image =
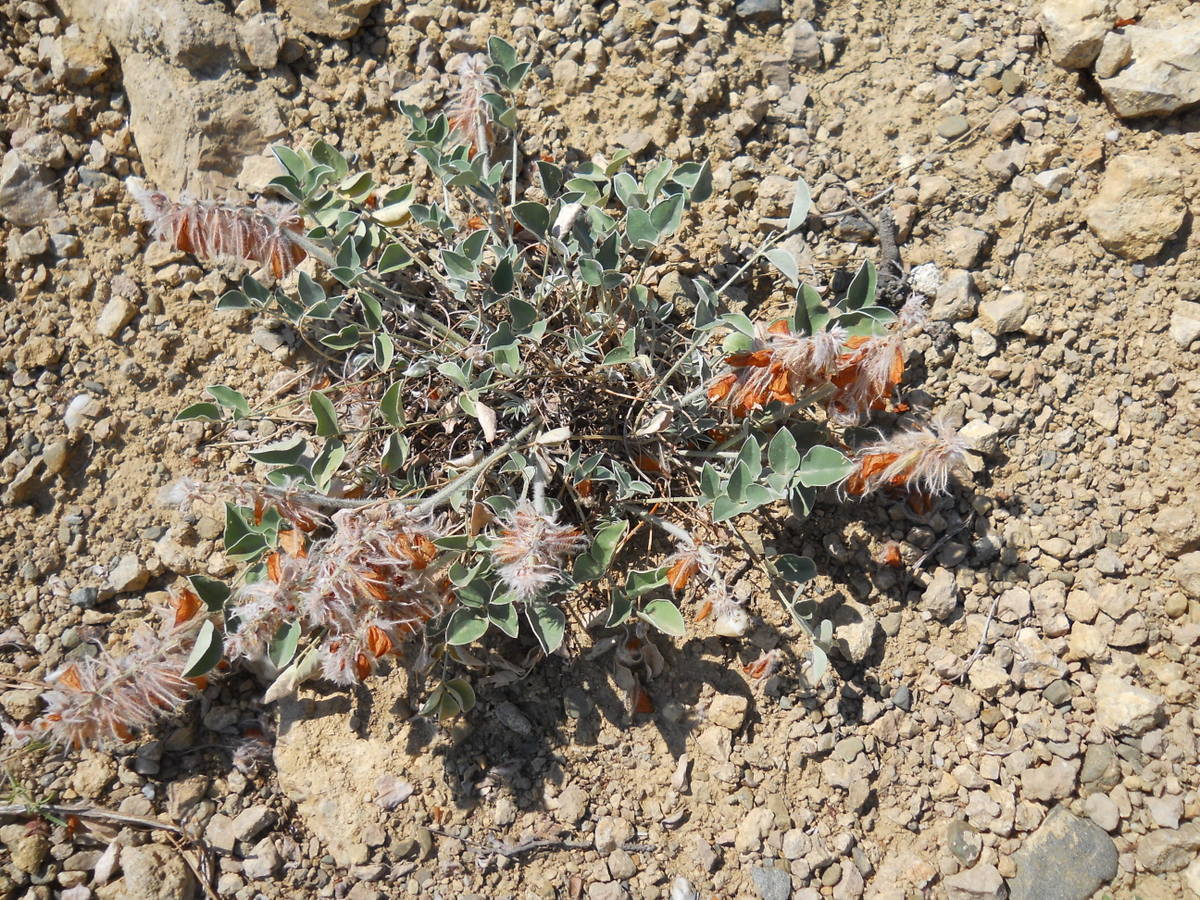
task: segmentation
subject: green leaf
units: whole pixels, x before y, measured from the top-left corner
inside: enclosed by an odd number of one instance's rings
[[[260,532],[249,524],[239,508],[229,503],[225,503],[226,517],[223,541],[227,554],[234,556],[255,556],[267,547]]]
[[[532,201],[522,201],[512,206],[512,212],[517,221],[540,238],[544,238],[550,226],[550,212],[543,204]]]
[[[737,502],[728,496],[720,496],[714,501],[712,509],[712,518],[714,522],[726,521],[745,511],[741,504]]]
[[[809,651],[809,658],[811,670],[809,678],[813,683],[819,681],[828,668],[828,657],[824,650],[814,644]]]
[[[326,291],[318,284],[304,271],[299,271],[297,288],[301,299],[307,308],[326,300]]]
[[[555,198],[563,187],[563,172],[561,168],[553,164],[538,160],[537,165],[544,192],[548,198]]]
[[[682,194],[676,194],[656,204],[650,212],[650,218],[657,231],[656,242],[672,235],[678,228],[681,222],[685,199]]]
[[[553,605],[541,600],[533,600],[526,604],[526,613],[533,631],[546,655],[554,653],[562,644],[565,634],[566,619],[562,611]]]
[[[775,247],[764,254],[794,286],[799,284],[799,270],[795,256],[791,251],[783,247]]]
[[[310,167],[303,157],[295,151],[283,145],[275,145],[270,148],[272,152],[287,171],[298,180],[302,182]]]
[[[450,277],[467,281],[474,280],[476,273],[476,268],[469,258],[453,251],[444,248],[441,252],[443,263]]]
[[[870,260],[865,260],[848,287],[844,302],[846,309],[850,311],[858,310],[862,307],[873,305],[876,296],[877,272]]]
[[[606,572],[622,539],[628,528],[628,523],[625,519],[604,523],[597,529],[595,537],[588,551],[575,559],[573,577],[578,583],[599,578]]]
[[[800,483],[808,487],[823,487],[838,483],[843,480],[853,471],[854,463],[840,452],[830,447],[817,445],[809,449],[798,467]]]
[[[474,707],[476,700],[475,692],[468,681],[462,677],[449,680],[445,684],[445,688],[448,694],[454,695],[461,712],[468,712]]]
[[[381,332],[374,335],[373,342],[374,360],[376,368],[383,373],[390,368],[394,357],[395,347],[393,339],[386,333]]]
[[[290,663],[295,655],[301,634],[301,627],[298,621],[280,625],[270,643],[268,650],[268,657],[277,669],[282,669]]]
[[[406,267],[414,261],[413,257],[404,247],[397,243],[392,243],[385,247],[377,264],[377,270],[379,274],[386,274]]]
[[[204,602],[209,612],[216,613],[222,610],[231,593],[229,587],[222,582],[200,575],[191,575],[188,579],[197,596]]]
[[[682,615],[673,602],[667,599],[655,599],[650,601],[638,612],[638,616],[663,633],[675,637],[683,637],[686,631],[685,623]]]
[[[754,324],[748,317],[741,313],[726,313],[721,315],[718,319],[721,323],[730,327],[741,334],[752,339],[755,337],[755,328]]]
[[[633,570],[628,573],[625,586],[625,592],[631,599],[635,599],[653,590],[666,584],[667,566],[663,566],[652,570]]]
[[[492,62],[504,69],[506,72],[518,64],[515,47],[498,37],[493,36],[488,39],[487,46],[488,54]]]
[[[446,636],[447,643],[454,646],[469,644],[483,636],[488,629],[490,623],[487,615],[481,615],[475,610],[460,608],[453,613],[447,625]]]
[[[240,310],[256,308],[256,304],[241,291],[231,290],[221,296],[217,304],[216,309],[221,311],[230,310]]]
[[[399,470],[403,465],[407,457],[409,448],[408,441],[404,436],[394,432],[387,439],[381,457],[381,471],[385,474],[391,474]]]
[[[797,583],[807,582],[816,576],[816,568],[814,562],[809,558],[791,554],[781,554],[770,559],[779,575],[786,580]]]
[[[325,394],[319,391],[311,391],[309,399],[311,408],[316,420],[316,436],[326,437],[339,434],[336,418],[336,414],[332,403]]]
[[[348,350],[357,346],[360,340],[360,333],[357,324],[350,323],[335,333],[326,335],[320,339],[321,344],[336,350]]]
[[[789,477],[796,471],[801,459],[794,437],[789,429],[785,426],[779,429],[768,444],[768,461],[773,472],[783,474]]]
[[[389,424],[396,428],[401,427],[405,421],[401,399],[403,386],[402,382],[395,382],[386,390],[381,399],[379,408],[382,415]]]
[[[321,452],[313,463],[311,468],[312,474],[318,488],[323,491],[327,490],[332,479],[346,456],[345,445],[340,441],[332,438],[327,440]]]
[[[203,623],[196,637],[195,643],[182,672],[182,678],[195,678],[203,675],[214,668],[221,659],[223,652],[223,639],[211,620]]]
[[[515,283],[514,271],[511,259],[506,256],[498,262],[492,276],[491,286],[497,293],[502,295],[512,291]]]
[[[511,602],[503,604],[488,604],[488,616],[491,623],[495,625],[505,634],[511,638],[519,637],[519,619],[516,604]]]
[[[247,417],[250,413],[249,405],[244,396],[239,392],[225,385],[213,385],[206,388],[209,394],[213,396],[221,406],[231,410],[235,421]]]
[[[628,210],[626,218],[626,228],[629,239],[633,246],[639,249],[648,249],[655,246],[659,237],[659,228],[654,224],[648,212],[640,209],[634,208]]]
[[[804,223],[812,206],[812,199],[810,189],[803,178],[798,178],[796,184],[793,202],[789,215],[786,227],[786,231],[792,231]]]
[[[823,331],[830,318],[830,313],[828,309],[822,302],[820,295],[811,285],[801,284],[797,289],[793,319],[795,330],[804,335],[810,336],[818,332]]]
[[[633,599],[623,591],[615,589],[611,593],[611,598],[605,621],[605,627],[614,628],[624,623],[633,614]]]
[[[210,402],[198,402],[188,406],[175,416],[175,421],[194,420],[221,420],[221,410],[218,405]]]
[[[248,452],[249,457],[258,462],[270,465],[292,465],[297,463],[304,454],[306,443],[303,436],[297,435],[289,439],[265,445],[256,451]]]
[[[509,298],[508,305],[512,319],[511,326],[515,334],[525,334],[538,319],[537,309],[531,304],[515,296]]]

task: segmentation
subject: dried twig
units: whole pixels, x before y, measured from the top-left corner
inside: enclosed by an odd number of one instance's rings
[[[594,849],[595,844],[591,841],[576,841],[561,839],[531,839],[515,844],[503,843],[493,838],[491,843],[486,844],[461,837],[440,829],[430,828],[431,833],[461,841],[481,852],[498,855],[511,859],[530,852],[579,849]],[[627,843],[620,845],[620,849],[630,852],[654,852],[655,846],[651,844]]]
[[[946,543],[953,537],[968,527],[973,524],[974,516],[972,512],[964,521],[954,528],[948,531],[939,538],[913,565],[913,571],[919,570],[930,557],[934,554]]]
[[[958,677],[957,681],[962,682],[965,680],[973,664],[982,653],[988,637],[990,626],[993,620],[999,603],[1000,595],[997,595],[994,599],[988,615],[985,620],[981,637],[976,649],[968,660],[962,672]]]

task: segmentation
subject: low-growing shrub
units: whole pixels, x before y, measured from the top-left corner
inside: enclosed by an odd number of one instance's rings
[[[405,105],[411,141],[429,176],[422,185],[381,186],[327,142],[306,151],[273,148],[285,172],[271,185],[290,205],[262,202],[254,209],[180,200],[131,184],[156,237],[203,259],[230,256],[260,264],[264,281],[248,275],[217,306],[287,321],[306,341],[313,366],[303,425],[248,454],[266,469],[264,482],[180,483],[178,501],[222,495],[226,501],[225,552],[243,568],[229,585],[198,576],[180,602],[207,611],[179,678],[200,677],[222,658],[267,661],[277,676],[266,699],[278,698],[311,676],[346,685],[366,679],[386,660],[437,675],[422,712],[447,717],[471,707],[475,694],[463,674],[474,642],[529,633],[547,656],[562,648],[573,608],[593,627],[619,637],[614,672],[635,710],[645,705],[640,675],[650,628],[675,638],[685,634],[685,609],[724,636],[744,634],[752,618],[723,581],[722,553],[756,514],[808,515],[821,488],[856,496],[882,489],[942,494],[964,451],[951,427],[915,425],[849,453],[845,433],[892,405],[905,363],[904,334],[922,320],[917,303],[896,312],[876,303],[876,269],[865,262],[839,299],[800,281],[798,263],[783,241],[803,228],[810,211],[808,188],[799,181],[790,217],[722,284],[695,276],[693,298],[661,296],[646,275],[666,262],[664,248],[712,193],[709,163],[630,165],[625,154],[566,167],[545,159],[523,162],[515,96],[529,68],[505,42],[494,38],[460,73],[461,89],[445,114],[432,115]],[[832,633],[805,592],[815,565],[795,554],[766,555],[747,546],[793,618],[808,633],[809,678],[821,678]],[[795,288],[787,314],[757,321],[729,304],[728,291],[753,267],[766,261]],[[272,414],[230,387],[215,384],[178,418],[247,425]],[[58,674],[56,691],[83,690],[67,676]],[[751,669],[760,675],[775,663],[766,656]]]

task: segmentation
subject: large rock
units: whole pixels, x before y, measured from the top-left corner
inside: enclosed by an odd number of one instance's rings
[[[1039,19],[1048,44],[1051,59],[1057,64],[1066,68],[1078,69],[1089,67],[1099,54],[1106,34],[1111,28],[1117,17],[1115,4],[1109,0],[1047,0],[1042,6]]]
[[[1158,542],[1159,549],[1169,557],[1176,557],[1183,553],[1200,549],[1200,510],[1195,503],[1185,502],[1162,509],[1156,517],[1152,526]]]
[[[231,72],[218,81],[194,79],[186,70],[142,53],[130,53],[122,58],[125,88],[130,102],[130,125],[150,182],[168,193],[179,193],[185,186],[206,180],[215,185],[233,182],[240,173],[243,158],[259,152],[271,141],[284,135],[286,131],[274,93],[262,83],[251,83],[238,73]]]
[[[31,226],[41,224],[59,213],[58,201],[52,186],[54,181],[52,173],[44,167],[25,160],[17,149],[10,149],[4,156],[0,168],[0,217],[20,226]]]
[[[1094,823],[1075,816],[1064,807],[1058,806],[1051,811],[1042,824],[1012,857],[1018,871],[1008,882],[1010,900],[1086,900],[1099,888],[1113,879],[1117,873],[1118,853],[1112,839]]]
[[[299,27],[308,32],[340,39],[349,38],[358,31],[364,18],[379,0],[279,0],[277,8],[288,15]]]
[[[1181,173],[1162,158],[1149,154],[1124,154],[1113,159],[1106,168],[1100,188],[1085,210],[1085,216],[1089,227],[1105,248],[1127,259],[1146,259],[1160,252],[1167,241],[1174,237],[1183,223],[1187,210],[1180,191]]]
[[[1124,118],[1170,114],[1200,103],[1200,19],[1192,18],[1169,23],[1157,28],[1135,25],[1125,28],[1130,62],[1110,77],[1100,77],[1098,82],[1114,112]]]
[[[129,100],[131,129],[151,184],[172,194],[191,186],[199,193],[218,191],[234,183],[244,157],[261,152],[268,143],[286,133],[279,100],[269,83],[251,80],[243,71],[257,64],[248,58],[238,31],[238,21],[218,5],[188,0],[115,0],[100,5],[91,0],[61,0],[64,13],[86,38],[108,42],[120,60],[124,87]]]

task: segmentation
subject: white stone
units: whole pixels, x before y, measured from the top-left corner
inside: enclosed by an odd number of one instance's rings
[[[1164,702],[1162,698],[1150,691],[1135,685],[1117,675],[1105,674],[1098,679],[1095,697],[1097,723],[1109,733],[1118,734],[1140,735],[1155,727],[1164,716]]]
[[[1084,812],[1096,825],[1108,832],[1113,832],[1118,826],[1120,822],[1119,810],[1115,802],[1103,793],[1096,792],[1088,796],[1084,802]]]
[[[1184,301],[1178,301],[1175,306],[1170,320],[1169,335],[1179,346],[1186,349],[1200,337],[1200,302]]]
[[[97,321],[96,330],[103,338],[115,338],[137,312],[137,307],[127,299],[116,295],[110,299],[103,309]]]
[[[998,449],[1000,430],[983,419],[975,419],[965,424],[959,431],[959,435],[967,444],[970,448],[984,455],[990,455]]]
[[[1024,292],[1016,291],[1003,292],[996,298],[981,303],[979,307],[979,322],[988,332],[996,336],[1019,330],[1029,313],[1029,302]]]
[[[1042,6],[1039,18],[1048,43],[1051,59],[1062,67],[1075,69],[1088,68],[1100,53],[1104,37],[1116,19],[1116,5],[1109,0],[1047,0]]]

